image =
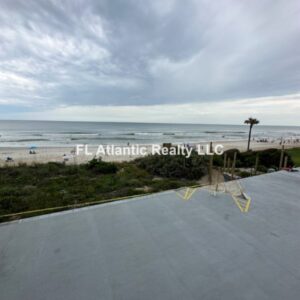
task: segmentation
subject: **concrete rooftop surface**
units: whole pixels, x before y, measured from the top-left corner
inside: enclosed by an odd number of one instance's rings
[[[282,171],[244,179],[240,181],[246,193],[252,198],[248,213],[240,211],[230,194],[221,193],[214,195],[207,190],[199,189],[192,194],[189,200],[184,200],[174,190],[143,197],[38,217],[0,225],[0,300],[31,299],[71,300],[82,299],[210,299],[260,299],[300,299],[300,172],[291,173]]]

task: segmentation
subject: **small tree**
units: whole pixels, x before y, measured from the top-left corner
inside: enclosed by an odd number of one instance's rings
[[[250,126],[249,131],[248,142],[247,151],[251,150],[250,149],[250,142],[251,138],[252,128],[254,125],[259,124],[259,120],[249,117],[251,118],[249,118],[243,122],[246,124],[249,124]]]

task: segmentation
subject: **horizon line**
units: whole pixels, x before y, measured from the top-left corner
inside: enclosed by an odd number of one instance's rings
[[[0,122],[4,121],[17,122],[67,122],[72,123],[70,122],[83,123],[118,123],[122,124],[126,123],[131,124],[155,124],[168,125],[166,124],[173,125],[218,125],[239,126],[243,125],[245,126],[249,126],[249,125],[242,123],[238,124],[222,123],[191,123],[161,122],[148,122],[128,121],[94,121],[76,120],[78,121],[72,120],[41,120],[33,119],[35,120],[23,119],[0,119]],[[256,126],[265,126],[292,127],[300,127],[300,125],[289,125],[275,124],[277,125],[271,124],[261,124],[261,123]]]

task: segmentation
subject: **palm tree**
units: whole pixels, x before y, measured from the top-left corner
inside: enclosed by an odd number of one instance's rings
[[[249,124],[250,126],[249,131],[248,142],[247,151],[251,150],[250,149],[250,143],[251,137],[252,127],[257,124],[259,124],[259,120],[249,117],[251,118],[249,118],[243,122],[245,123],[243,124]]]

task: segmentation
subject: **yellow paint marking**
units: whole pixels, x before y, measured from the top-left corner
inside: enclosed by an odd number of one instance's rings
[[[244,194],[244,195],[247,200],[246,206],[244,211],[247,212],[248,212],[251,202],[251,199],[248,195]]]
[[[176,191],[175,191],[178,196],[183,199],[184,199],[183,195]]]
[[[243,211],[243,209],[239,202],[239,200],[234,196],[232,196],[233,199],[240,210],[242,213]]]
[[[250,206],[251,200],[251,198],[245,194],[243,192],[243,197],[245,197],[245,200],[240,199],[237,197],[233,195],[232,196],[233,199],[240,210],[242,212],[248,212]]]
[[[193,188],[195,189],[189,189],[191,190],[189,195],[188,196],[185,200],[189,200],[195,192],[197,189],[198,188]]]
[[[197,189],[198,188],[186,188],[186,191],[185,189],[184,194],[182,194],[179,192],[175,191],[177,195],[181,198],[186,201],[189,200]]]
[[[189,193],[189,190],[191,189],[187,188],[185,194],[183,198],[184,199],[186,200]]]

